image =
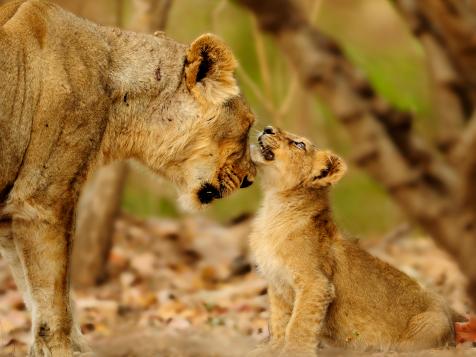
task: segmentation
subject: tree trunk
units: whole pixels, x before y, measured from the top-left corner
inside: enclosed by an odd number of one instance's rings
[[[353,144],[355,162],[364,169],[377,181],[385,187],[389,194],[402,208],[407,215],[431,235],[439,245],[445,249],[454,257],[469,280],[469,292],[476,306],[476,227],[475,201],[470,206],[465,199],[467,195],[465,181],[467,177],[459,163],[452,163],[443,156],[438,146],[426,142],[412,130],[413,116],[393,108],[374,92],[370,84],[345,57],[337,44],[322,34],[313,26],[294,0],[237,0],[254,13],[262,30],[270,34],[290,61],[304,86],[313,91],[326,103],[348,132]],[[452,132],[451,144],[458,147],[462,139],[460,134]],[[463,130],[466,125],[476,126],[465,118],[455,125]],[[459,68],[464,68],[469,61],[468,55]],[[474,151],[464,153],[474,158]],[[467,138],[466,142],[471,142],[476,136],[476,132],[474,137]],[[476,187],[471,187],[471,193],[476,192]],[[453,52],[460,48],[454,44]],[[466,83],[472,83],[468,77]]]
[[[120,210],[121,197],[128,169],[126,162],[118,162],[102,168],[96,172],[83,191],[78,207],[74,250],[72,258],[72,280],[75,287],[86,287],[95,285],[104,281],[106,277],[107,260],[112,244],[112,239],[116,217]]]

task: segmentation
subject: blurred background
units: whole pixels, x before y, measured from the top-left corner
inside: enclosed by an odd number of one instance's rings
[[[469,313],[476,302],[476,120],[474,113],[476,94],[476,0],[58,0],[54,1],[78,15],[104,25],[148,33],[160,30],[181,43],[189,43],[202,33],[213,32],[225,39],[240,62],[236,77],[258,120],[251,141],[262,127],[271,124],[310,138],[320,147],[329,148],[343,156],[351,166],[347,175],[331,192],[335,218],[343,231],[362,240],[363,246],[444,295],[458,312]],[[238,192],[197,214],[184,213],[177,205],[175,189],[135,162],[126,162],[100,170],[87,185],[80,204],[75,252],[73,258],[73,280],[78,296],[81,326],[103,355],[182,355],[240,355],[267,336],[266,286],[253,270],[245,244],[251,220],[261,200],[259,183]],[[29,321],[11,283],[4,283],[3,303],[4,345],[20,352]],[[224,347],[216,342],[216,333],[225,337]],[[10,280],[4,267],[3,280]],[[130,337],[130,325],[137,333]]]

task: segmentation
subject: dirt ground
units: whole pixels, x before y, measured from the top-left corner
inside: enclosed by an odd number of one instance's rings
[[[154,356],[201,357],[244,356],[268,337],[267,319],[268,315],[266,284],[254,271],[248,259],[246,238],[250,229],[250,220],[245,217],[225,227],[202,217],[189,217],[179,221],[163,219],[141,220],[125,214],[117,221],[114,238],[114,247],[109,260],[109,279],[99,287],[76,291],[77,309],[81,326],[97,356],[112,357],[145,357]],[[463,314],[470,312],[469,300],[465,293],[465,279],[450,258],[427,238],[411,238],[397,231],[381,240],[361,242],[367,249],[446,297],[454,309]],[[29,339],[29,317],[4,262],[0,258],[0,356],[25,356]],[[373,353],[374,356],[476,356],[476,349],[469,346],[459,346],[455,349],[422,352],[417,354]],[[318,354],[324,356],[363,356],[325,347]]]

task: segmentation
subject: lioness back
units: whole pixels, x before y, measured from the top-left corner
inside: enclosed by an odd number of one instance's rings
[[[100,67],[106,68],[107,60],[105,53],[106,44],[92,23],[71,15],[57,6],[45,1],[30,0],[10,2],[0,8],[0,54],[0,202],[16,179],[30,141],[32,131],[40,135],[34,135],[44,143],[53,142],[67,118],[66,114],[80,110],[84,112],[83,118],[87,117],[88,111],[92,108],[99,113],[105,106],[103,94],[105,90]],[[52,149],[40,143],[33,143],[36,151],[41,147],[37,155],[44,157]],[[95,66],[87,65],[94,62]]]
[[[9,21],[16,12],[23,1],[17,1],[6,4],[0,7],[0,203],[2,202],[7,186],[12,185],[18,170],[21,164],[21,160],[28,144],[30,122],[25,119],[23,128],[18,128],[20,123],[14,122],[10,118],[14,108],[8,107],[15,95],[13,88],[13,84],[18,78],[18,74],[16,70],[16,54],[11,42],[8,38],[3,26]]]

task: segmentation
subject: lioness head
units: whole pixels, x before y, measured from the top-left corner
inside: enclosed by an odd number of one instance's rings
[[[121,68],[115,78],[119,80],[120,98],[117,104],[121,115],[130,115],[123,125],[132,124],[124,129],[122,148],[131,152],[130,156],[142,161],[156,172],[169,179],[177,185],[186,206],[197,207],[228,195],[240,187],[244,188],[252,184],[256,171],[250,157],[248,138],[249,131],[254,122],[254,116],[240,92],[234,74],[237,62],[229,48],[216,36],[208,34],[199,37],[188,46],[184,46],[164,36],[160,36],[152,41],[148,37],[145,51],[140,44],[134,48],[140,53],[127,52],[128,60],[140,63],[142,68],[131,68],[120,63]],[[124,73],[130,76],[131,72],[137,77],[131,80],[133,87],[123,83]],[[143,59],[148,56],[154,57],[147,61]]]
[[[320,150],[307,139],[272,127],[266,127],[260,135],[258,139],[259,147],[252,147],[252,157],[260,172],[264,186],[270,189],[280,191],[290,190],[298,188],[321,189],[333,184],[340,180],[346,172],[346,164],[342,159],[330,151],[324,150]]]

